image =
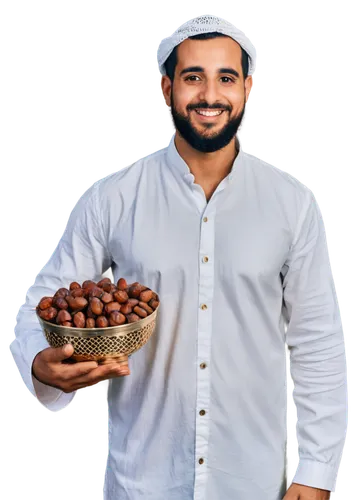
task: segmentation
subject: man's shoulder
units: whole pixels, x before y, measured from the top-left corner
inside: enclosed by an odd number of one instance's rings
[[[120,160],[120,166],[106,172],[101,176],[96,177],[87,187],[91,189],[85,189],[103,200],[119,193],[135,192],[137,186],[142,176],[145,175],[147,179],[156,177],[167,150],[166,146],[161,146],[131,161]]]
[[[115,191],[119,190],[123,192],[133,189],[136,189],[138,182],[143,176],[154,172],[154,171],[160,163],[166,152],[167,148],[163,148],[143,157],[128,165],[96,181],[94,185],[95,189],[103,194],[109,194]]]
[[[284,193],[291,192],[299,193],[305,198],[310,192],[309,187],[292,175],[286,171],[251,154],[244,152],[244,158],[253,174],[267,186],[269,186],[276,190],[283,190]]]

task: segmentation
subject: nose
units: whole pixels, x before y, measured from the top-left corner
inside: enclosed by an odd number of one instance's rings
[[[201,85],[200,88],[199,97],[200,101],[204,101],[208,103],[209,106],[215,107],[214,103],[218,101],[218,98],[220,94],[218,91],[218,86],[217,82],[213,81],[206,80],[206,82]],[[213,103],[212,105],[209,103]]]

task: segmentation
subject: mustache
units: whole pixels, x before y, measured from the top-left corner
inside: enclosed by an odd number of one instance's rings
[[[207,110],[216,110],[220,109],[221,110],[225,110],[229,111],[231,110],[226,107],[218,105],[210,106],[204,104],[201,104],[197,105],[192,105],[188,107],[188,110],[202,109]]]

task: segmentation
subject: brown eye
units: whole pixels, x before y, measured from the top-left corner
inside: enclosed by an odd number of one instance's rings
[[[221,77],[229,80],[232,82],[236,81],[232,79],[232,78],[224,76],[225,77]]]

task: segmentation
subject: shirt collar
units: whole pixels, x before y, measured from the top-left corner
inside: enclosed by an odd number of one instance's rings
[[[195,177],[191,172],[188,166],[184,160],[179,154],[174,141],[175,133],[174,133],[167,148],[167,157],[169,163],[180,176],[183,180],[189,184],[194,184]],[[236,149],[239,151],[233,163],[232,168],[230,172],[227,176],[228,181],[232,181],[237,170],[239,169],[243,159],[243,151],[241,146],[237,135],[236,134],[235,141]]]

